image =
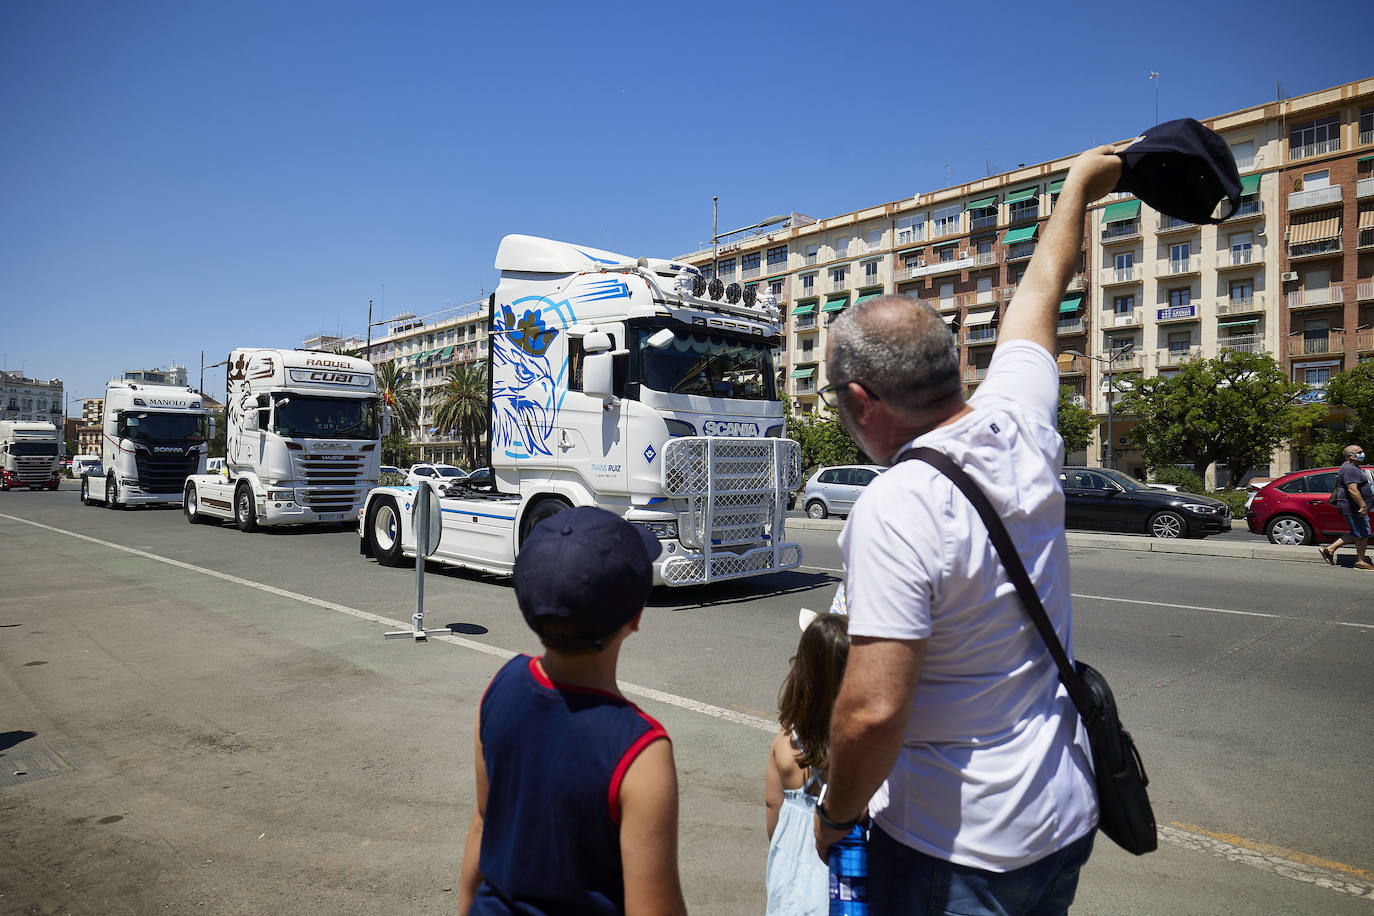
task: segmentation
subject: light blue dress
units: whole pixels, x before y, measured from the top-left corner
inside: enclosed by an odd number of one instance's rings
[[[820,782],[814,772],[801,789],[786,789],[775,829],[771,839],[766,868],[767,916],[826,916],[829,909],[829,869],[816,852],[813,828],[813,815],[817,798],[807,791]]]

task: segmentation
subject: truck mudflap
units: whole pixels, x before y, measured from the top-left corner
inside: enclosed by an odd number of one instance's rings
[[[796,441],[773,438],[717,437],[677,437],[664,444],[663,483],[665,495],[687,501],[687,511],[679,515],[678,536],[688,553],[664,559],[660,572],[666,585],[702,584],[796,567],[801,563],[801,546],[785,541],[786,494],[800,484],[801,450]]]

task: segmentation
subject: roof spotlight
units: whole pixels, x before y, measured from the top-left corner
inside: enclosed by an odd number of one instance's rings
[[[742,287],[737,283],[733,282],[725,288],[725,298],[731,304],[739,303],[742,293]]]
[[[708,285],[706,279],[700,275],[696,275],[692,281],[692,295],[698,298],[702,297],[705,293]]]
[[[714,278],[709,282],[708,289],[708,293],[711,299],[718,300],[722,297],[724,290],[724,283],[718,278]]]

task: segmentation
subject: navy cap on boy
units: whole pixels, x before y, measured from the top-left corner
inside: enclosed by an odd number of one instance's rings
[[[652,588],[652,563],[661,553],[661,544],[650,531],[597,507],[577,507],[554,514],[537,524],[522,544],[514,566],[514,588],[525,622],[537,633],[539,616],[549,615],[575,621],[584,636],[593,640],[612,634],[642,610]]]
[[[1218,223],[1232,215],[1239,204],[1241,185],[1238,170],[1229,145],[1217,134],[1194,119],[1181,119],[1160,124],[1144,132],[1143,136],[1117,155],[1123,160],[1123,168],[1115,190],[1132,193],[1161,213],[1194,223]],[[1218,206],[1224,199],[1229,199],[1217,216]]]

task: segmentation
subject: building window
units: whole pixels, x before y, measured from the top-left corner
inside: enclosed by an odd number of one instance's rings
[[[1109,340],[1109,350],[1118,353],[1128,348],[1133,346],[1134,342],[1132,337],[1114,337]]]
[[[771,294],[775,296],[782,296],[783,280],[781,279],[777,279],[769,282],[768,287]]]
[[[847,271],[847,265],[830,269],[830,279],[832,284],[832,288],[839,288],[845,283]]]
[[[806,247],[805,259],[805,263],[809,265],[815,264],[817,261],[819,250],[819,244],[811,244]]]
[[[1190,243],[1184,242],[1185,243],[1175,244],[1170,246],[1170,261],[1172,270],[1177,271],[1186,269],[1190,256]]]
[[[767,263],[769,267],[782,266],[786,266],[788,250],[786,246],[778,246],[767,250]]]
[[[735,260],[731,258],[719,262],[718,269],[718,273],[720,278],[724,279],[733,277],[735,270]]]
[[[1290,131],[1289,146],[1291,159],[1298,159],[1340,150],[1340,118],[1338,114],[1326,117],[1300,123],[1293,126]]]
[[[924,253],[923,248],[918,250],[907,252],[902,255],[903,259],[903,266],[907,268],[912,268],[920,266]]]
[[[919,214],[901,217],[897,220],[898,239],[897,244],[908,244],[924,240],[924,232],[925,214]]]
[[[1126,252],[1115,255],[1114,262],[1115,269],[1119,272],[1132,270],[1134,262],[1134,252]]]
[[[761,263],[761,253],[757,252],[742,255],[741,260],[741,266],[743,270],[759,270]]]
[[[1361,110],[1359,117],[1359,142],[1362,144],[1374,143],[1374,107],[1369,107]]]
[[[803,295],[812,294],[815,292],[816,273],[810,273],[801,276],[802,291]]]
[[[875,229],[868,231],[866,239],[868,250],[874,250],[882,247],[882,241],[883,229]]]
[[[1232,304],[1247,304],[1253,301],[1254,289],[1252,279],[1232,280],[1228,288],[1229,299]]]
[[[958,204],[934,211],[934,226],[931,236],[936,237],[958,233],[960,229],[960,218],[962,214],[962,208]]]
[[[1179,332],[1168,334],[1168,349],[1171,354],[1180,354],[1188,352],[1191,347],[1191,332]]]
[[[1033,197],[1028,199],[1014,202],[1009,207],[1009,218],[1011,222],[1037,220],[1039,203],[1038,197]]]
[[[876,285],[878,282],[878,273],[879,263],[876,261],[869,261],[864,263],[863,267],[864,271],[864,283],[867,285]]]
[[[1325,387],[1331,377],[1331,366],[1318,366],[1316,367],[1295,367],[1295,380],[1316,387]]]
[[[937,258],[939,262],[943,263],[955,260],[956,250],[956,245],[949,245],[936,249]]]
[[[1168,300],[1170,308],[1186,306],[1191,304],[1191,287],[1183,287],[1168,290]]]
[[[1114,297],[1113,304],[1114,314],[1121,316],[1128,316],[1134,313],[1135,307],[1135,296],[1132,295]]]
[[[850,239],[848,237],[835,240],[833,247],[836,257],[844,257],[847,255]]]
[[[1231,145],[1231,151],[1240,172],[1254,167],[1254,140],[1244,140]]]

